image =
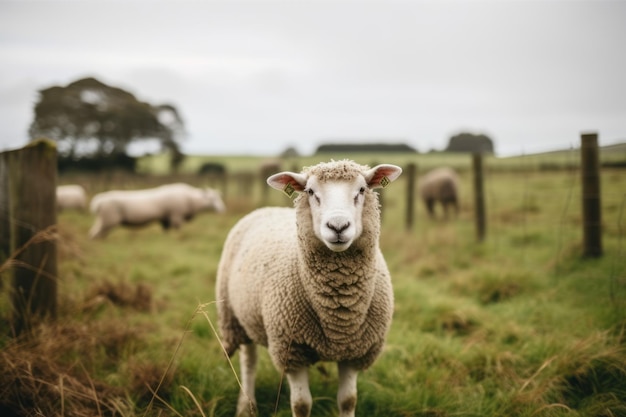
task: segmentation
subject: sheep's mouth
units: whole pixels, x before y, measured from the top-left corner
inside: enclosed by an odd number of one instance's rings
[[[334,252],[342,252],[346,250],[350,247],[351,241],[349,240],[338,239],[334,241],[327,241],[326,246]]]
[[[350,239],[339,237],[341,236],[337,236],[336,240],[332,241],[329,241],[330,244],[340,246],[350,244]]]

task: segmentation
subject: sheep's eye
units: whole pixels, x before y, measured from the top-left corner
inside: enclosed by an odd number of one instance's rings
[[[355,195],[354,199],[354,203],[357,204],[358,202],[359,196],[364,194],[365,192],[365,188],[363,187],[361,187],[357,195]]]
[[[311,197],[315,197],[315,199],[318,204],[320,203],[320,199],[315,193],[312,189],[308,188],[306,191],[310,198]]]

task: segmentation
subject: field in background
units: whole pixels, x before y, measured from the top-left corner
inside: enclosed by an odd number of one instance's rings
[[[333,153],[316,155],[282,158],[285,169],[299,168],[303,166],[312,165],[324,160],[348,158],[358,160],[362,163],[374,163],[386,158],[386,162],[402,165],[411,162],[417,162],[421,169],[425,170],[442,165],[447,165],[462,169],[470,166],[471,161],[466,154],[442,153],[416,154],[370,154],[366,153],[350,154]],[[579,166],[580,158],[578,149],[571,149],[543,153],[515,156],[503,158],[491,155],[486,157],[486,162],[492,169],[521,170],[549,170],[570,168]],[[246,171],[268,161],[278,160],[280,158],[247,156],[227,156],[187,155],[179,171],[184,174],[194,174],[198,172],[202,164],[206,162],[214,162],[224,165],[228,172],[237,172]],[[162,175],[169,172],[169,157],[166,153],[140,158],[138,169],[141,173]],[[609,165],[621,164],[622,168],[626,163],[626,143],[600,147],[600,156],[602,163]]]
[[[485,160],[487,239],[476,244],[473,217],[472,181],[469,171],[471,160],[467,155],[361,156],[355,159],[363,163],[417,163],[419,171],[442,163],[456,166],[462,173],[462,210],[455,221],[430,221],[418,204],[416,222],[410,231],[404,225],[406,185],[403,177],[384,190],[382,246],[393,277],[396,307],[387,347],[377,363],[359,377],[358,416],[614,416],[626,414],[626,312],[625,171],[605,168],[602,176],[603,238],[605,256],[598,259],[582,259],[581,195],[577,152],[566,153],[558,170],[533,157]],[[140,230],[117,229],[105,240],[89,241],[86,234],[93,220],[91,214],[67,212],[59,214],[59,324],[43,328],[36,339],[16,343],[3,339],[0,388],[1,406],[12,389],[23,389],[24,403],[45,415],[152,416],[233,416],[239,387],[212,328],[215,323],[215,274],[225,234],[240,217],[261,204],[262,180],[257,178],[251,191],[229,184],[226,199],[228,214],[202,214],[178,231],[162,232],[156,224]],[[256,389],[261,415],[290,416],[286,386],[262,349]],[[82,182],[91,193],[110,188],[138,188],[176,179],[200,185],[207,179],[186,173],[175,176],[162,174],[127,177],[121,174],[94,177],[72,176],[59,178],[59,183]],[[336,369],[327,363],[311,368],[313,416],[336,416]],[[258,158],[219,158],[231,171],[256,171],[263,161]],[[290,205],[289,199],[273,189],[267,204]],[[316,158],[284,161],[283,169],[318,162]],[[32,377],[15,384],[20,366],[30,369]],[[198,166],[207,158],[189,159],[188,172],[194,172],[192,161]],[[6,318],[7,303],[3,299],[0,312]],[[156,157],[149,171],[158,173]]]

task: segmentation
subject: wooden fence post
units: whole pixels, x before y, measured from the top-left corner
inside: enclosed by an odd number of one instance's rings
[[[57,156],[55,143],[45,140],[38,140],[21,149],[0,153],[0,225],[3,229],[0,234],[5,236],[0,249],[0,264],[6,268],[2,273],[3,278],[12,277],[11,299],[13,310],[12,322],[13,330],[16,335],[31,329],[35,319],[56,318],[57,302],[57,255],[54,230],[57,220],[56,207]]]
[[[10,229],[9,204],[9,200],[8,195],[9,185],[8,181],[9,177],[5,153],[0,153],[0,289],[4,288],[8,279],[8,262],[11,255],[11,237],[9,233]]]
[[[589,257],[598,257],[602,255],[601,213],[600,180],[600,167],[599,162],[598,139],[597,133],[583,133],[581,136],[581,164],[582,186],[583,224],[583,238],[584,244],[583,255]]]
[[[406,230],[409,231],[412,229],[414,221],[414,217],[415,187],[416,165],[415,163],[409,163],[406,169],[405,175],[407,179],[407,191],[406,195],[407,199],[406,204]]]
[[[479,242],[484,240],[486,231],[485,208],[484,198],[483,169],[483,161],[482,154],[476,152],[473,156],[473,170],[474,188],[475,210],[476,238]]]
[[[261,188],[261,205],[263,206],[267,205],[269,200],[271,187],[269,187],[266,181],[272,175],[281,172],[281,165],[280,161],[267,161],[262,164],[258,172],[259,183]]]

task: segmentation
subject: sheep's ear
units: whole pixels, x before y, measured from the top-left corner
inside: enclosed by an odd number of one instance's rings
[[[365,172],[364,176],[367,182],[369,188],[373,189],[376,188],[386,187],[390,183],[399,177],[402,172],[402,168],[398,166],[389,164],[382,164],[376,166]]]
[[[291,198],[296,192],[301,192],[305,189],[307,179],[305,175],[300,174],[291,172],[282,172],[270,176],[267,180],[268,185],[278,190],[282,191]]]

